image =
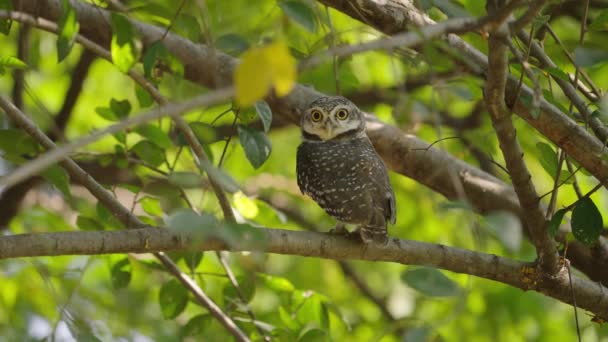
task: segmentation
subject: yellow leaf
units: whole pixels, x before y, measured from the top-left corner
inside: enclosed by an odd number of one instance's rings
[[[237,67],[235,71],[234,79],[236,90],[236,99],[240,106],[249,106],[265,96],[270,89],[274,87],[278,96],[283,96],[289,93],[293,87],[296,79],[296,63],[294,58],[290,54],[287,45],[283,42],[275,42],[262,47],[251,48],[242,55],[241,62]]]
[[[233,202],[235,207],[244,218],[251,219],[255,218],[258,214],[259,211],[256,203],[241,192],[234,193]]]
[[[272,65],[273,85],[278,96],[285,96],[290,92],[294,85],[296,78],[296,63],[294,58],[290,54],[287,45],[281,42],[276,42],[266,46],[266,53],[270,61],[270,65]]]

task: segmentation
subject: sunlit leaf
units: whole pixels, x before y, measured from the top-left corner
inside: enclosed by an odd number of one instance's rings
[[[293,292],[295,289],[294,285],[287,279],[282,277],[276,276],[267,275],[267,274],[258,273],[258,275],[263,281],[266,286],[270,289],[274,291],[283,292]]]
[[[141,204],[143,211],[152,216],[159,217],[163,215],[162,209],[160,203],[160,201],[156,198],[148,196],[145,196],[140,199],[139,200],[140,206]]]
[[[234,206],[243,217],[248,219],[252,219],[256,217],[259,211],[255,201],[249,198],[241,192],[236,192],[233,197],[233,202]]]
[[[74,42],[79,30],[79,24],[77,18],[76,12],[71,5],[69,0],[62,0],[62,14],[58,22],[58,31],[57,44],[58,62],[60,62],[68,56],[72,48]]]
[[[256,169],[263,165],[270,155],[272,148],[270,141],[265,134],[247,126],[239,125],[238,130],[240,142],[245,152],[247,158]]]
[[[144,89],[140,86],[136,84],[135,85],[135,92],[139,105],[141,108],[145,108],[151,106],[154,102],[154,100],[150,94]]]
[[[215,128],[213,126],[206,123],[198,122],[192,122],[188,124],[201,144],[209,144],[218,141],[219,139],[216,134]]]
[[[111,50],[112,60],[119,70],[125,73],[129,71],[135,64],[138,58],[138,53],[134,39],[135,39],[135,32],[131,24],[127,18],[121,14],[112,11],[111,19],[112,27],[112,33]]]
[[[303,27],[307,30],[312,33],[316,32],[317,26],[314,13],[310,7],[306,4],[302,2],[298,1],[280,1],[279,4],[280,7],[287,16]]]
[[[0,67],[14,69],[25,69],[28,67],[26,63],[19,59],[19,58],[11,56],[7,56],[3,57],[0,57]]]
[[[294,59],[290,54],[287,45],[281,41],[277,41],[262,47],[252,48],[243,53],[240,64],[236,67],[235,74],[236,99],[240,106],[249,106],[265,96],[272,87],[279,97],[287,95],[293,87],[296,79],[296,64]]]
[[[597,207],[591,199],[587,197],[583,197],[577,201],[572,212],[571,220],[572,232],[577,240],[589,245],[596,243],[603,229],[603,219]]]
[[[164,319],[172,319],[178,316],[186,308],[188,301],[188,293],[185,287],[177,279],[171,279],[163,284],[159,293],[159,302]]]
[[[424,267],[426,268],[418,268],[406,271],[401,274],[401,279],[409,286],[428,296],[440,297],[455,296],[461,292],[459,286],[439,271],[437,269]]]

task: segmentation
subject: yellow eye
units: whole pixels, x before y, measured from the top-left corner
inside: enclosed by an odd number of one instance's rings
[[[345,109],[341,109],[337,111],[336,115],[339,120],[345,120],[348,116],[349,114],[347,110]]]
[[[313,110],[310,115],[313,122],[317,122],[321,121],[322,117],[322,113],[321,112],[317,110]]]

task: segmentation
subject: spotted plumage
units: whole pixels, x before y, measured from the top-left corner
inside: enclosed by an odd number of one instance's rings
[[[387,242],[387,223],[395,223],[396,214],[394,194],[383,162],[374,149],[365,132],[365,121],[363,113],[348,99],[341,97],[321,97],[311,103],[300,119],[303,141],[297,151],[297,181],[302,192],[310,196],[330,215],[339,221],[337,228],[343,227],[341,223],[355,224],[359,226],[359,233],[363,241],[368,242],[374,241],[383,243]]]

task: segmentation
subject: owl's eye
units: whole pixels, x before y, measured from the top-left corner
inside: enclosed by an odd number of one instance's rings
[[[337,111],[336,115],[339,120],[345,120],[348,116],[349,114],[347,110],[345,109],[341,109]]]
[[[313,122],[317,122],[321,121],[322,117],[322,116],[321,112],[317,110],[313,110],[310,115]]]

